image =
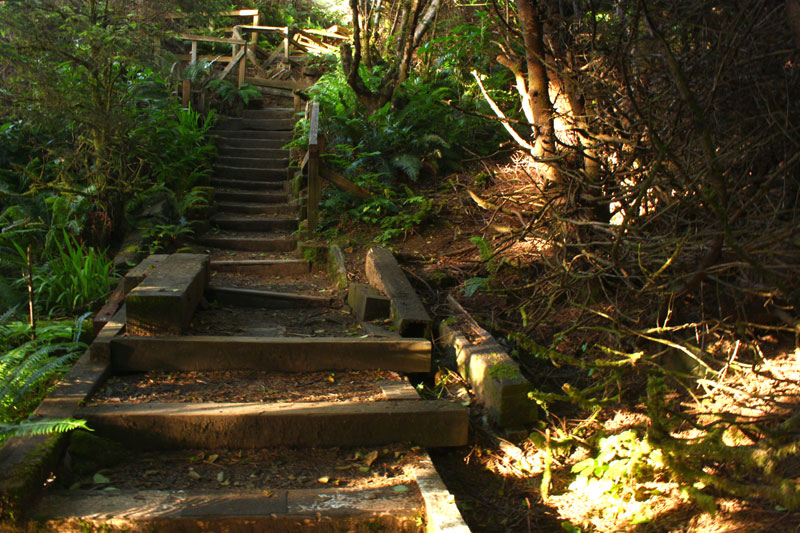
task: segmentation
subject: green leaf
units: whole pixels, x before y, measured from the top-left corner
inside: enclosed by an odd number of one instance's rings
[[[102,484],[109,483],[110,479],[104,475],[100,473],[95,473],[93,477],[93,482],[96,484]]]

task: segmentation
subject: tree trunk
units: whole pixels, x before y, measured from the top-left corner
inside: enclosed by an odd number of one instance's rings
[[[544,49],[543,26],[539,7],[535,0],[517,0],[517,4],[520,21],[522,26],[528,79],[528,92],[534,126],[536,130],[534,145],[533,156],[540,163],[538,170],[548,182],[556,182],[560,180],[560,174],[556,165],[555,134],[553,119],[553,107],[549,95],[549,80],[544,62],[545,53]]]

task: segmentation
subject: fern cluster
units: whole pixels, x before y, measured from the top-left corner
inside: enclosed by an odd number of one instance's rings
[[[12,434],[38,434],[56,431],[67,431],[76,427],[84,427],[82,422],[71,420],[26,420],[57,377],[67,370],[87,347],[80,339],[88,313],[79,317],[73,322],[56,322],[36,328],[35,335],[31,340],[32,331],[29,325],[11,320],[15,310],[13,308],[0,315],[0,391],[0,442]]]

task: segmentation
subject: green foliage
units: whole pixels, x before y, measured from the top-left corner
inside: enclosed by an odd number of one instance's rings
[[[35,293],[40,304],[52,314],[63,313],[73,314],[89,309],[103,300],[110,293],[115,280],[112,261],[106,257],[105,253],[78,243],[76,239],[64,231],[59,241],[57,254],[45,264],[36,268],[34,279]]]
[[[167,223],[165,224],[156,224],[146,229],[143,235],[143,244],[147,250],[147,254],[168,253],[176,249],[182,238],[189,236],[193,233],[192,227],[185,218],[181,217],[180,221],[176,224]]]
[[[33,421],[20,423],[40,401],[54,380],[70,366],[88,346],[80,340],[88,313],[79,317],[74,321],[58,321],[36,327],[34,340],[30,338],[32,331],[29,325],[19,322],[8,322],[11,314],[6,312],[0,318],[0,393],[0,440],[12,434],[29,434],[70,429],[69,425],[75,422]]]
[[[239,116],[250,101],[260,96],[260,91],[254,86],[248,84],[244,84],[240,87],[228,80],[223,80],[215,79],[209,81],[206,86],[212,96],[211,107],[220,113],[225,114]]]

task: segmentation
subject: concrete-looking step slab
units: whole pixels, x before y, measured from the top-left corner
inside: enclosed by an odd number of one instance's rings
[[[123,373],[156,370],[172,371],[255,370],[299,372],[383,369],[401,372],[429,372],[431,367],[431,342],[423,339],[350,338],[323,337],[303,338],[281,337],[202,336],[186,337],[128,337],[116,337],[110,343],[110,358],[114,371]]]
[[[351,308],[358,319],[368,321],[372,320],[389,318],[391,310],[391,303],[389,299],[378,292],[369,285],[357,283],[351,283],[348,289],[348,303]]]
[[[126,326],[129,333],[150,334],[181,334],[188,325],[208,283],[209,275],[208,269],[209,257],[203,254],[184,254],[179,253],[171,255],[162,262],[135,288],[126,296],[127,320]]]
[[[232,448],[255,448],[271,446],[373,446],[399,442],[407,442],[426,447],[442,447],[461,446],[467,443],[468,409],[459,404],[445,400],[387,401],[376,402],[222,403],[171,403],[109,404],[89,406],[79,410],[75,415],[85,420],[99,435],[132,444],[145,449],[173,449],[190,448],[209,449]]]
[[[132,290],[137,286],[152,272],[169,257],[169,254],[152,254],[145,258],[140,263],[129,270],[125,275],[123,279],[123,284],[126,294]]]
[[[431,319],[418,296],[390,251],[381,247],[370,248],[367,254],[365,267],[367,279],[372,286],[386,294],[391,300],[391,318],[399,334],[403,336],[424,337],[430,337]]]
[[[478,401],[484,405],[490,416],[499,427],[509,427],[526,426],[538,419],[539,407],[527,396],[534,386],[522,375],[518,365],[492,336],[471,319],[460,305],[450,296],[448,302],[453,310],[470,322],[470,329],[475,338],[475,343],[469,341],[454,323],[443,321],[439,327],[438,341],[445,349],[454,353],[460,374],[471,386]]]
[[[363,489],[337,488],[277,490],[187,491],[144,491],[122,490],[115,491],[63,490],[50,492],[38,506],[33,517],[38,530],[82,533],[89,530],[105,531],[109,529],[132,532],[168,531],[185,533],[192,532],[219,531],[234,533],[270,531],[292,533],[311,531],[385,531],[420,532],[424,530],[418,519],[426,513],[416,490],[396,491],[388,484],[382,487]]]

